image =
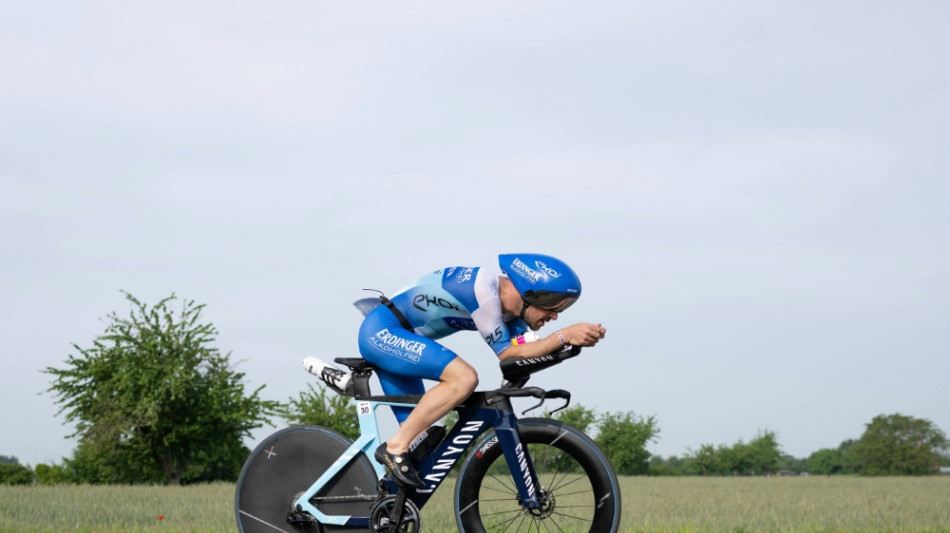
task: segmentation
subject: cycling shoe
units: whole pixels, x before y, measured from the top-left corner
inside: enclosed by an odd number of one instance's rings
[[[376,450],[374,456],[378,462],[387,467],[397,484],[414,488],[423,488],[426,486],[410,463],[410,460],[407,453],[397,454],[389,453],[386,449],[386,443],[382,443]]]

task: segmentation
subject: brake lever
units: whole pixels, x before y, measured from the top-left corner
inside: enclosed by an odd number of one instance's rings
[[[543,396],[542,395],[540,402],[524,410],[521,414],[524,415],[533,410],[539,407],[543,404],[545,400]]]
[[[565,403],[561,406],[549,412],[549,415],[568,407],[571,399],[571,392],[561,389],[555,389],[548,391],[543,391],[540,402],[521,412],[521,414],[524,415],[533,410],[543,405],[544,402],[549,398],[560,399],[564,399]],[[538,397],[533,394],[530,396]]]
[[[571,399],[571,392],[561,389],[554,389],[556,390],[547,391],[545,394],[545,399],[549,398],[560,399],[566,400],[565,403],[561,406],[551,411],[549,414],[552,414],[561,410],[566,409],[570,405]]]

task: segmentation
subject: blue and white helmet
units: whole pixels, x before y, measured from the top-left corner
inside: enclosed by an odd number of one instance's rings
[[[558,312],[564,311],[578,299],[581,293],[581,284],[577,275],[568,265],[556,258],[541,254],[500,254],[499,264],[523,299],[525,308],[530,305],[546,310]]]

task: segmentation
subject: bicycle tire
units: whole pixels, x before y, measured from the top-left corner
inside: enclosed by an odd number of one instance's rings
[[[238,528],[241,533],[272,533],[276,531],[321,531],[316,529],[288,524],[287,519],[294,500],[304,491],[343,454],[352,443],[350,439],[330,429],[317,426],[295,426],[278,431],[265,438],[247,458],[237,482],[235,494],[235,512]],[[316,497],[364,495],[375,495],[377,477],[368,457],[361,453],[358,458],[348,464]],[[369,516],[372,501],[324,501],[315,506],[326,515]],[[339,529],[332,526],[320,525],[325,532]],[[345,531],[355,531],[351,527]]]
[[[552,419],[519,419],[518,428],[522,444],[527,447],[540,482],[542,492],[550,497],[543,509],[528,511],[521,506],[511,473],[493,431],[486,434],[471,451],[461,469],[457,481],[455,497],[456,520],[460,533],[480,533],[536,531],[615,533],[619,527],[621,512],[621,498],[617,476],[604,454],[590,438],[572,426]]]

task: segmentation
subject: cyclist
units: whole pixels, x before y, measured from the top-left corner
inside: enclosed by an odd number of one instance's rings
[[[525,333],[539,329],[573,304],[581,294],[581,281],[570,267],[554,257],[540,254],[503,254],[498,257],[502,275],[479,267],[454,267],[438,270],[422,277],[390,299],[380,297],[381,304],[368,313],[359,330],[359,346],[362,357],[378,367],[377,375],[385,395],[424,394],[415,408],[392,408],[400,425],[396,433],[376,450],[375,458],[388,468],[397,483],[416,488],[425,487],[407,454],[410,443],[472,393],[478,384],[478,376],[474,368],[456,354],[434,340],[462,330],[477,330],[499,358],[541,356],[570,345],[592,347],[605,336],[606,330],[601,324],[579,323],[568,326],[534,342],[525,342]],[[426,393],[423,379],[440,381]]]

